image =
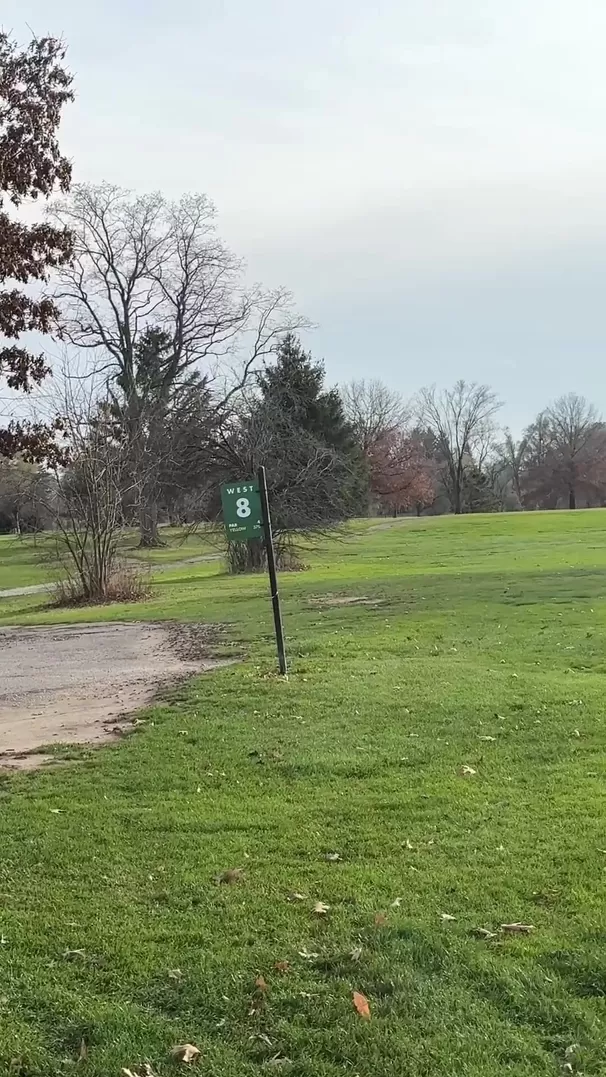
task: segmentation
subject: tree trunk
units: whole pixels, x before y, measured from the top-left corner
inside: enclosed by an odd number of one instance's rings
[[[574,488],[571,487],[569,491],[569,509],[574,510],[576,509],[576,494]]]
[[[158,529],[158,506],[155,500],[145,498],[139,508],[140,547],[144,548],[161,547],[165,543],[160,539]]]

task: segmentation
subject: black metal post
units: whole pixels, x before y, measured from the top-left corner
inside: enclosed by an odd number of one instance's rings
[[[258,479],[264,530],[273,613],[279,665],[280,675],[287,675],[287,665],[276,569],[275,555],[271,523],[265,468],[261,466],[258,471]]]

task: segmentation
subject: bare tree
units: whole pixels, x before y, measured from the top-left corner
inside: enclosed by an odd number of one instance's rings
[[[141,545],[158,545],[157,516],[157,476],[154,472],[151,430],[160,426],[175,386],[191,369],[203,367],[217,394],[217,407],[223,406],[244,384],[261,359],[270,352],[278,336],[305,323],[293,314],[290,295],[282,289],[264,292],[259,286],[245,287],[243,265],[216,235],[214,207],[205,195],[190,195],[173,204],[158,193],[138,197],[118,187],[107,184],[98,186],[76,185],[70,199],[54,204],[50,215],[73,234],[75,260],[61,271],[57,296],[63,311],[63,332],[77,347],[103,350],[107,359],[107,372],[124,401],[124,415],[137,482]],[[137,353],[143,337],[153,329],[161,336],[163,347],[159,381],[153,384],[153,393],[145,395],[149,384],[138,378]]]
[[[555,401],[546,414],[551,436],[551,446],[557,462],[557,469],[560,473],[562,486],[566,489],[569,509],[576,509],[579,490],[596,483],[596,466],[604,463],[605,447],[604,431],[595,407],[583,397],[572,392]]]
[[[133,578],[126,594],[116,593],[115,582],[119,538],[124,523],[123,500],[128,488],[130,465],[127,444],[112,420],[109,400],[98,397],[96,386],[82,379],[64,378],[59,392],[62,398],[61,409],[67,466],[52,465],[59,495],[45,506],[52,517],[59,536],[58,555],[67,578],[63,586],[63,595],[68,601],[101,602],[118,597],[134,598],[141,597],[140,580]]]
[[[495,432],[494,417],[502,404],[488,386],[458,380],[452,389],[446,389],[438,392],[435,387],[421,389],[419,396],[419,419],[435,436],[437,458],[440,463],[441,478],[448,495],[453,512],[459,515],[464,509],[464,500],[463,496],[466,468],[472,464],[481,470]]]
[[[346,417],[352,426],[364,452],[368,454],[379,441],[404,428],[410,417],[410,410],[400,393],[391,389],[378,379],[368,380],[354,380],[342,387],[341,396]]]

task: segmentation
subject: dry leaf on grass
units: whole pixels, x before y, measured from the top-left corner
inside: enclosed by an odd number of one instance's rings
[[[402,898],[397,896],[391,904],[390,908],[398,908],[401,906]]]
[[[469,765],[465,764],[460,767],[459,772],[460,776],[474,776],[478,772]]]
[[[354,1006],[360,1016],[366,1020],[370,1020],[371,1014],[368,999],[361,993],[357,991],[354,991],[352,997]]]
[[[315,952],[310,952],[305,949],[301,949],[298,953],[300,957],[306,960],[314,960],[319,958],[319,953]]]
[[[255,979],[255,986],[259,992],[266,992],[268,987],[268,986],[262,974]]]
[[[64,959],[69,960],[74,960],[80,958],[85,958],[86,954],[85,949],[73,949],[64,951],[62,955]]]
[[[384,912],[380,912],[375,915],[374,921],[375,925],[381,927],[386,925],[388,921],[388,916]]]
[[[317,901],[314,906],[313,911],[315,914],[320,916],[325,915],[329,912],[331,906],[321,901]]]
[[[121,1077],[156,1077],[151,1067],[148,1063],[145,1063],[142,1068],[138,1067],[132,1070],[129,1068],[123,1068],[121,1071]]]
[[[356,961],[356,962],[360,960],[362,953],[362,948],[363,947],[359,946],[354,948],[351,950],[350,955],[351,960]]]
[[[173,969],[169,969],[167,973],[168,978],[173,979],[171,980],[179,981],[183,978],[183,974],[181,970],[177,968]]]
[[[222,884],[233,884],[241,881],[244,877],[244,872],[242,868],[232,868],[234,869],[229,869],[222,872],[216,876],[216,882]]]
[[[520,934],[529,935],[534,929],[534,925],[527,924],[516,922],[512,923],[501,925],[501,932],[508,934]]]
[[[293,892],[288,895],[287,900],[291,903],[301,902],[307,900],[306,896],[304,894],[297,892]]]
[[[284,960],[275,962],[273,967],[275,971],[281,973],[287,973],[290,969],[290,963],[286,960]]]
[[[332,863],[342,861],[341,855],[337,852],[329,852],[324,855],[324,859],[328,862]]]
[[[405,848],[408,850],[413,850],[414,848],[413,844],[412,844],[408,838],[407,838],[404,844]]]
[[[88,1057],[88,1048],[86,1042],[83,1037],[81,1040],[78,1057],[78,1061],[85,1061]]]
[[[496,738],[492,736],[488,735],[478,735],[478,739],[485,742],[495,742]]]
[[[55,808],[51,808],[50,811],[53,814],[61,814],[66,813],[64,809]]]
[[[189,1044],[177,1045],[172,1048],[170,1053],[172,1058],[185,1064],[190,1064],[196,1061],[200,1055],[200,1051],[195,1045]]]
[[[443,922],[452,922],[456,921],[457,918],[453,915],[446,913],[442,913],[441,912],[440,917]]]
[[[278,1054],[265,1061],[264,1066],[274,1068],[280,1068],[289,1066],[293,1064],[291,1059],[286,1056]]]
[[[471,934],[480,939],[488,941],[497,938],[497,933],[487,929],[483,928],[475,928],[471,930]]]

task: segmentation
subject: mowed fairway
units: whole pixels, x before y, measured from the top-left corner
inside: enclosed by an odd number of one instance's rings
[[[186,1070],[169,1056],[172,1045],[193,1042],[202,1054],[193,1071],[211,1077],[288,1073],[296,1077],[423,1077],[543,1075],[606,1073],[606,511],[364,522],[309,556],[310,571],[281,577],[291,670],[288,682],[275,677],[266,578],[229,579],[211,562],[158,574],[155,596],[146,606],[65,612],[41,610],[40,595],[0,602],[3,623],[43,623],[104,618],[196,618],[227,624],[220,650],[248,654],[246,661],[192,681],[150,711],[131,737],[50,771],[5,778],[0,789],[0,1072],[27,1077],[119,1077],[122,1067],[163,1077]],[[354,990],[368,998],[370,1021],[359,1015],[352,1002]],[[533,925],[531,933],[502,933],[501,924]],[[221,871],[243,869],[234,883],[216,882]]]

